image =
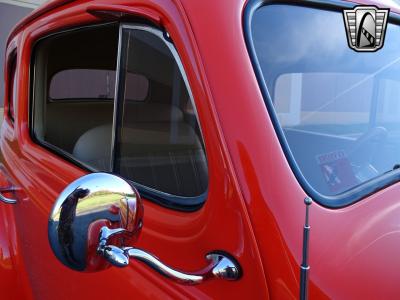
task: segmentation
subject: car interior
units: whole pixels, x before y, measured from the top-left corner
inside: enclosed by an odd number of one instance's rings
[[[274,104],[286,139],[300,169],[309,182],[325,195],[331,195],[338,194],[369,180],[393,168],[395,164],[387,158],[394,157],[397,148],[393,133],[388,131],[394,126],[392,116],[386,112],[384,106],[388,106],[389,98],[382,96],[389,91],[399,91],[400,84],[387,78],[381,78],[375,83],[370,79],[368,74],[325,72],[308,73],[284,74],[281,78],[286,77],[285,86],[277,80],[275,85]],[[293,85],[293,81],[301,87],[301,91],[294,93],[287,92],[287,86]],[[315,84],[321,88],[315,90]],[[381,94],[381,99],[376,97]],[[374,109],[375,104],[378,108]]]
[[[251,26],[252,42],[269,98],[267,105],[272,104],[280,125],[276,123],[287,156],[298,174],[302,174],[301,181],[308,183],[307,190],[326,203],[341,202],[349,195],[357,199],[360,189],[364,192],[383,183],[386,177],[396,180],[398,174],[394,170],[399,163],[398,152],[400,145],[398,141],[400,108],[398,98],[400,87],[398,76],[400,68],[399,54],[399,44],[394,39],[388,39],[383,48],[378,51],[369,53],[358,53],[349,46],[341,12],[294,5],[277,4],[260,8],[253,16]],[[388,22],[386,35],[398,36],[398,25]],[[328,27],[330,32],[328,38],[325,31]]]
[[[207,163],[200,130],[189,93],[176,62],[168,48],[160,38],[147,32],[128,31],[126,35],[126,64],[123,68],[123,105],[118,111],[121,116],[119,125],[114,123],[114,102],[119,26],[109,25],[79,30],[46,39],[37,45],[35,55],[34,111],[33,120],[34,135],[37,140],[94,170],[115,172],[139,184],[164,193],[184,197],[198,196],[206,192],[208,183]],[[111,148],[115,149],[114,169],[110,170]],[[114,145],[112,136],[116,129]]]

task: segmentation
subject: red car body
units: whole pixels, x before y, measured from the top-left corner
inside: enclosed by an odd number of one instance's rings
[[[130,2],[115,0],[76,1],[54,0],[35,11],[18,25],[11,34],[7,45],[6,58],[9,63],[11,53],[17,53],[17,116],[13,123],[9,116],[7,99],[11,89],[6,89],[5,116],[1,129],[2,177],[18,189],[15,193],[3,193],[17,198],[17,205],[0,204],[0,282],[2,299],[211,299],[298,299],[303,241],[302,237],[305,213],[304,199],[306,194],[290,168],[265,105],[248,52],[243,32],[243,15],[246,4],[244,0],[225,1],[141,0]],[[80,273],[66,268],[52,255],[47,236],[47,220],[54,201],[67,184],[85,174],[83,170],[32,141],[29,128],[30,66],[33,44],[42,37],[69,28],[105,22],[108,18],[122,18],[128,22],[130,16],[139,16],[164,28],[170,33],[186,71],[196,104],[207,151],[209,178],[208,198],[203,207],[195,212],[174,211],[145,200],[145,225],[137,245],[155,254],[170,265],[187,270],[195,270],[204,266],[204,254],[215,249],[223,249],[235,257],[243,270],[242,279],[232,282],[214,280],[195,286],[185,286],[171,282],[139,262],[123,269],[113,268],[97,273]],[[397,248],[400,244],[400,207],[399,203],[400,187],[398,182],[345,208],[331,209],[315,203],[310,207],[310,256],[309,299],[396,299],[399,294],[400,256]],[[93,15],[90,11],[115,12],[106,18]]]

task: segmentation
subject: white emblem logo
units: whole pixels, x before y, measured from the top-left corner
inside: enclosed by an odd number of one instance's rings
[[[357,6],[350,10],[344,10],[343,14],[346,27],[348,41],[349,47],[356,51],[363,52],[371,52],[376,51],[383,47],[389,10],[390,9],[380,9],[374,6]]]

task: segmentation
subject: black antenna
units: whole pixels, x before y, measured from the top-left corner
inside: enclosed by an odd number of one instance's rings
[[[308,263],[309,241],[309,234],[310,230],[309,221],[309,208],[312,203],[312,199],[309,197],[304,198],[304,202],[306,205],[306,209],[305,224],[303,230],[303,240],[302,259],[302,263],[300,267],[300,300],[308,300],[308,274],[310,267]]]

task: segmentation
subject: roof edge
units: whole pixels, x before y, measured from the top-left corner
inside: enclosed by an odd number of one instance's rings
[[[19,22],[16,24],[7,38],[6,47],[10,44],[11,40],[15,37],[22,28],[36,19],[50,11],[65,5],[74,1],[76,0],[57,0],[55,1],[51,1],[44,4],[38,8],[33,11],[24,18]]]

